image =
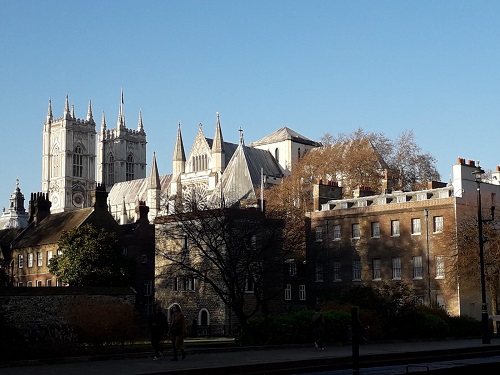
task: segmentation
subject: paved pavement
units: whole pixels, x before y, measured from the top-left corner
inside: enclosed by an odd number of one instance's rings
[[[187,348],[187,357],[174,363],[169,355],[154,362],[151,357],[139,356],[134,359],[134,355],[120,356],[105,360],[96,360],[96,358],[68,358],[66,363],[42,364],[34,361],[0,368],[0,375],[44,375],[63,374],[67,375],[114,374],[126,375],[133,374],[177,374],[181,375],[202,374],[282,374],[319,373],[323,371],[337,375],[352,374],[352,350],[350,346],[327,347],[324,351],[317,351],[310,347],[288,347],[246,350],[199,350]],[[360,374],[405,374],[408,366],[408,373],[427,370],[424,365],[431,369],[462,366],[479,361],[500,363],[500,338],[494,338],[489,345],[482,344],[479,339],[406,342],[370,344],[360,345]],[[475,358],[486,357],[482,359],[466,359],[469,352],[476,352]],[[436,356],[442,361],[437,364]]]

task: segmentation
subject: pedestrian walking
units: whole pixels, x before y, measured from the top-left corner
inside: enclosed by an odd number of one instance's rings
[[[314,337],[314,346],[316,350],[324,350],[323,342],[324,326],[325,322],[324,317],[321,311],[321,307],[317,307],[311,321],[311,326]]]
[[[186,355],[184,347],[184,338],[186,334],[186,321],[181,309],[178,304],[174,304],[171,309],[170,334],[172,342],[173,350],[173,355],[172,361],[178,361],[178,351],[182,352],[181,353],[181,358],[184,359]]]
[[[161,342],[163,338],[168,327],[168,320],[165,314],[161,310],[160,304],[155,304],[153,313],[149,320],[149,327],[151,334],[151,343],[154,351],[154,355],[153,360],[157,360],[162,354],[162,349]]]

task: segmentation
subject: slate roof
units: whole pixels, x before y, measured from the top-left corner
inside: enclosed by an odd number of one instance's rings
[[[313,141],[306,137],[302,135],[287,127],[283,127],[255,142],[250,143],[249,146],[252,147],[258,146],[280,142],[286,140],[291,140],[298,143],[309,145],[317,147],[321,146],[321,143]]]
[[[147,201],[147,194],[149,187],[149,177],[145,177],[145,178],[122,182],[114,184],[111,189],[108,195],[108,202],[113,206],[123,204],[123,198],[127,202],[135,202],[137,198],[143,201]],[[159,176],[160,179],[161,193],[166,195],[171,182],[172,174]]]
[[[50,214],[37,225],[33,222],[30,224],[14,242],[13,246],[16,248],[20,248],[36,246],[57,243],[62,234],[61,232],[73,229],[81,225],[90,215],[93,212],[94,208],[84,208],[76,210],[65,212]]]
[[[238,146],[238,144],[231,143],[227,142],[223,142],[223,150],[225,154],[225,164],[227,165],[231,159]],[[210,148],[211,149],[212,149],[213,143],[213,139],[204,137],[206,140]]]
[[[0,259],[10,259],[10,245],[15,238],[21,233],[23,229],[19,228],[10,228],[6,229],[0,230]]]

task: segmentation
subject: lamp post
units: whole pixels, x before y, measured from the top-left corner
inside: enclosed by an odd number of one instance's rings
[[[472,173],[475,175],[475,180],[477,184],[477,205],[478,227],[480,267],[481,285],[481,299],[482,305],[481,316],[482,344],[490,344],[488,321],[489,319],[488,315],[486,298],[485,275],[484,252],[483,222],[482,216],[481,195],[480,185],[481,183],[481,177],[484,173],[484,170],[479,167],[479,164]]]

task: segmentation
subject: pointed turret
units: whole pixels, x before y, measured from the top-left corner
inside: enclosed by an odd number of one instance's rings
[[[71,108],[71,116],[74,120],[75,116],[75,112],[74,105],[72,105]]]
[[[156,159],[155,152],[153,152],[152,164],[149,177],[149,184],[147,196],[148,201],[147,204],[149,207],[149,212],[148,216],[150,221],[153,221],[159,213],[161,200],[160,201],[161,192],[161,188],[160,179]]]
[[[155,153],[153,151],[152,164],[149,177],[149,188],[152,189],[160,189],[160,182],[159,173],[158,171]]]
[[[49,98],[47,114],[46,119],[46,123],[48,123],[52,122],[53,118],[52,109],[51,99]]]
[[[184,173],[184,168],[186,160],[181,131],[181,124],[179,120],[176,142],[174,148],[173,163],[174,161],[174,175],[177,175],[181,173]],[[176,169],[176,165],[177,163],[177,167]]]
[[[91,99],[89,99],[88,109],[87,116],[86,120],[89,122],[94,122],[92,111],[92,108]]]
[[[216,172],[222,172],[225,167],[225,154],[223,144],[223,139],[220,122],[220,116],[217,111],[216,129],[212,147],[212,169]]]
[[[119,108],[119,110],[117,122],[117,129],[124,128],[125,126],[125,117],[123,113],[124,98],[123,89],[122,87],[121,92],[121,98]]]
[[[67,93],[66,97],[64,110],[63,117],[65,119],[70,119],[71,117],[69,102],[69,97]]]
[[[125,197],[123,197],[122,206],[122,211],[120,217],[120,225],[123,225],[128,223],[128,216],[127,212],[126,207]]]
[[[139,118],[138,122],[137,131],[142,132],[144,132],[142,116],[142,110],[140,110],[139,114]]]
[[[105,113],[103,109],[102,113],[101,128],[101,133],[104,133],[106,130],[106,126]]]

